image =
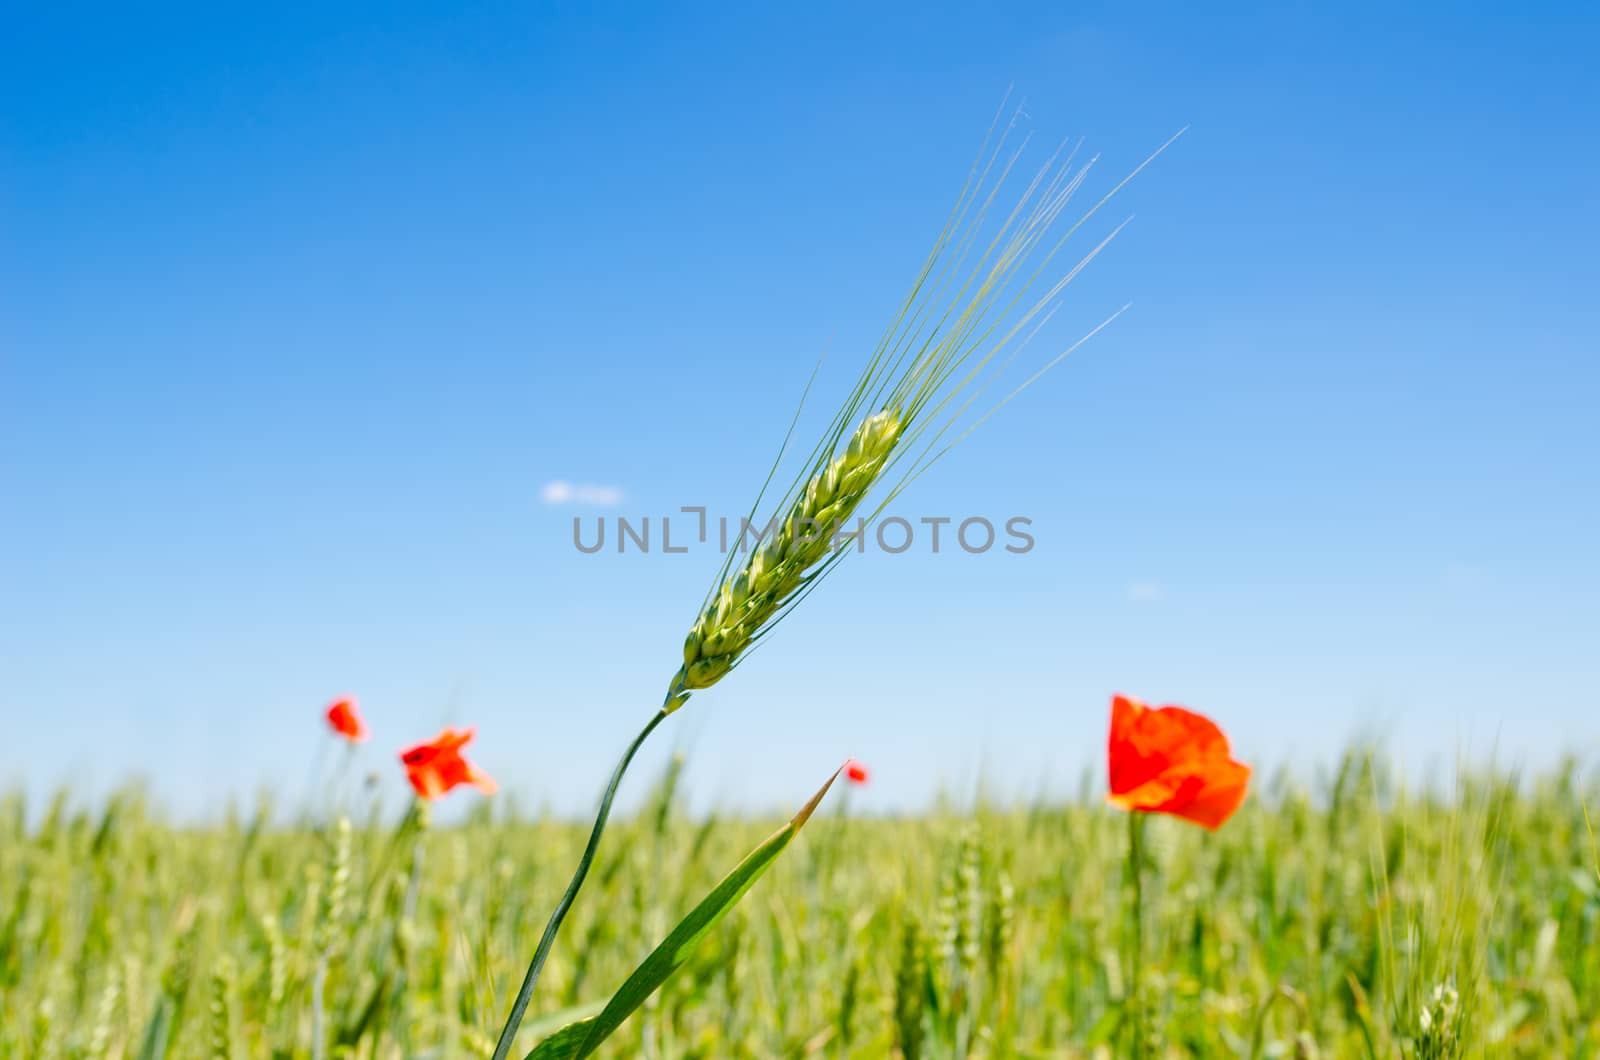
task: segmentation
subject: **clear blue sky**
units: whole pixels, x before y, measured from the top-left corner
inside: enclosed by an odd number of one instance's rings
[[[862,806],[916,806],[942,786],[1072,790],[1101,753],[1112,690],[1208,711],[1258,765],[1312,768],[1357,734],[1378,734],[1409,761],[1449,763],[1462,749],[1531,764],[1600,751],[1600,506],[1598,17],[1581,5],[1346,7],[1272,4],[1222,15],[1179,4],[972,7],[805,5],[746,11],[388,4],[258,8],[37,5],[8,14],[0,63],[0,783],[94,792],[141,773],[169,806],[202,811],[268,782],[293,793],[323,737],[317,713],[333,694],[356,693],[377,735],[362,761],[398,785],[393,749],[448,722],[480,726],[475,758],[525,801],[585,809],[623,741],[656,706],[716,556],[580,556],[570,545],[572,516],[657,515],[691,502],[737,512],[755,490],[813,360],[827,349],[821,396],[835,397],[884,325],[927,247],[1004,92],[1014,83],[1041,141],[1079,135],[1104,156],[1099,189],[1183,125],[1192,130],[1116,202],[1135,221],[1080,281],[1037,352],[1059,348],[1126,300],[1134,309],[978,433],[896,506],[902,513],[1032,517],[1038,547],[1031,553],[854,558],[744,668],[675,718],[645,764],[683,747],[697,799],[791,805],[848,754],[876,769]],[[542,500],[554,479],[620,491],[610,508]]]

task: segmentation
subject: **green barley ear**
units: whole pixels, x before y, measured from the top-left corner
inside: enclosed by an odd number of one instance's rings
[[[25,944],[26,926],[25,914],[29,911],[35,897],[36,877],[32,866],[24,860],[9,912],[5,916],[0,927],[0,985],[7,985],[19,978]]]
[[[212,1060],[232,1060],[234,1054],[231,992],[235,976],[235,968],[232,958],[225,954],[218,959],[210,977],[209,1017],[209,1047]]]
[[[112,1025],[118,1011],[121,998],[121,980],[114,971],[108,971],[97,1002],[86,1055],[92,1058],[101,1058],[109,1054]]]
[[[985,943],[986,959],[990,975],[997,978],[1004,975],[1009,962],[1008,951],[1014,934],[1015,902],[1015,889],[1009,875],[1003,869],[997,873],[994,892],[990,897],[986,918],[986,930]]]
[[[270,1019],[276,1017],[285,997],[288,971],[283,932],[277,916],[269,912],[261,915],[259,923],[266,951],[265,986],[265,996]]]
[[[926,959],[919,926],[913,921],[904,928],[895,978],[894,1007],[895,1041],[904,1060],[921,1060],[924,1043],[924,1017],[927,994],[926,982],[927,978]]]
[[[311,1027],[313,1060],[323,1060],[326,1036],[324,1021],[326,1016],[325,989],[330,962],[340,951],[344,945],[343,925],[350,872],[352,833],[349,819],[341,816],[337,822],[327,870],[328,877],[320,896],[314,939],[316,961],[312,976],[312,996]]]
[[[1453,1060],[1463,1054],[1459,997],[1455,987],[1447,982],[1435,986],[1427,1002],[1420,1012],[1418,1019],[1419,1025],[1415,1056],[1419,1060]]]
[[[42,1000],[32,1008],[31,1048],[28,1054],[41,1060],[49,1060],[55,1056],[58,1050],[59,1037],[55,1032],[55,1020],[57,1004],[55,991],[47,989]]]
[[[750,555],[737,574],[724,581],[695,622],[685,641],[682,666],[673,679],[667,703],[675,710],[692,690],[708,688],[729,672],[752,641],[805,584],[809,575],[828,556],[841,527],[847,524],[882,472],[903,431],[904,419],[897,409],[885,409],[863,419],[840,454],[807,481],[781,523]]]
[[[161,975],[161,988],[164,999],[170,1002],[171,1016],[166,1025],[172,1030],[170,1039],[176,1037],[188,999],[192,974],[198,945],[199,919],[196,907],[187,904],[179,913],[178,932],[172,955]]]
[[[950,986],[950,1010],[955,1019],[955,1040],[957,1055],[967,1055],[979,1006],[982,983],[978,975],[982,936],[983,898],[981,882],[981,851],[975,832],[969,829],[962,839],[955,871],[955,902],[956,908],[954,938],[955,965]]]
[[[991,212],[1018,164],[1022,149],[1006,147],[1015,119],[995,138],[998,117],[964,187],[933,248],[849,394],[752,546],[742,527],[684,640],[681,666],[669,684],[662,712],[678,710],[693,691],[712,687],[738,665],[745,653],[814,587],[848,551],[844,542],[864,533],[885,505],[960,439],[1066,355],[1058,355],[948,441],[976,399],[1054,311],[1063,289],[1110,241],[1120,226],[1056,279],[1045,279],[1051,264],[1071,236],[1154,157],[1154,153],[1074,222],[1058,225],[1095,160],[1075,167],[1076,150],[1051,156],[1020,192],[1011,209]],[[877,505],[862,510],[869,493],[889,479]],[[791,439],[787,436],[772,469],[775,474]]]
[[[957,966],[957,955],[959,951],[960,930],[957,873],[952,871],[943,873],[936,902],[932,937],[935,947],[933,955],[937,965],[952,976]]]
[[[319,954],[325,958],[336,955],[343,941],[342,927],[351,868],[352,828],[348,818],[342,817],[337,821],[327,869],[327,881],[321,893],[314,945]]]
[[[847,969],[835,1022],[836,1038],[842,1049],[847,1050],[853,1038],[855,1016],[858,1006],[861,969],[859,960],[852,960]]]
[[[983,903],[981,880],[981,851],[975,836],[970,833],[963,839],[957,872],[959,907],[957,931],[957,952],[963,976],[969,979],[975,974],[979,962]]]
[[[989,989],[989,1017],[1002,1040],[1008,1040],[1014,1029],[1011,1022],[1015,1011],[1011,953],[1015,930],[1015,890],[1009,874],[1002,869],[996,873],[994,887],[985,913],[984,934],[985,968]]]

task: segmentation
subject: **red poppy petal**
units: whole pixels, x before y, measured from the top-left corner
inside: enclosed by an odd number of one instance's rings
[[[444,794],[447,789],[442,778],[437,771],[431,768],[424,767],[407,769],[407,777],[416,793],[422,798],[430,800],[436,799]]]
[[[469,782],[485,795],[495,794],[498,790],[498,785],[489,775],[476,766],[468,763],[467,768],[467,774]]]
[[[1108,801],[1126,810],[1165,813],[1185,819],[1214,830],[1222,825],[1241,805],[1248,785],[1249,767],[1232,760],[1225,734],[1211,719],[1174,705],[1152,710],[1133,698],[1119,695],[1113,697],[1111,731],[1108,743]]]
[[[1166,811],[1214,831],[1221,827],[1240,807],[1247,793],[1250,768],[1241,763],[1228,762],[1213,767],[1200,790],[1176,806]]]

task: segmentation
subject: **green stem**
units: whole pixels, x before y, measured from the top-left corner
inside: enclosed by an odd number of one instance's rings
[[[400,918],[395,927],[396,936],[401,931],[414,932],[425,852],[424,844],[426,828],[424,819],[419,815],[413,843],[411,867],[402,904]],[[397,981],[394,993],[400,1043],[405,1055],[415,1055],[412,1045],[412,1024],[408,973],[410,965],[411,943],[405,940],[399,954]]]
[[[669,707],[663,707],[650,720],[630,744],[616,767],[605,792],[585,850],[565,893],[552,914],[529,967],[493,1054],[493,1060],[506,1060],[531,998],[533,990],[560,927],[585,879],[593,861],[616,794],[625,772],[642,743],[669,714]]]
[[[1132,933],[1130,969],[1130,1008],[1134,1033],[1133,1056],[1140,1060],[1146,1055],[1146,1034],[1142,987],[1143,933],[1142,877],[1143,865],[1143,814],[1132,810],[1129,815],[1129,860],[1128,867],[1130,884]]]
[[[313,1060],[323,1060],[325,1052],[325,1041],[326,1033],[324,1029],[325,1010],[324,993],[328,962],[326,954],[319,954],[314,969],[311,987],[312,999],[311,1025],[312,1041],[311,1055]]]

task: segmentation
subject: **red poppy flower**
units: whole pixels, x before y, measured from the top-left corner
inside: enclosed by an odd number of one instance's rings
[[[474,738],[475,731],[472,727],[460,730],[447,728],[431,741],[416,745],[403,751],[400,756],[406,770],[407,778],[419,796],[431,800],[439,797],[460,784],[471,784],[485,794],[492,794],[498,789],[494,780],[460,754],[460,749]]]
[[[370,738],[370,732],[357,710],[355,700],[351,698],[341,698],[330,705],[326,712],[327,720],[333,731],[353,743],[362,742]]]
[[[866,785],[869,780],[869,773],[866,767],[858,761],[851,759],[846,763],[844,774],[847,780],[857,785]]]
[[[1111,803],[1125,810],[1171,814],[1214,830],[1226,822],[1244,800],[1251,768],[1231,758],[1227,738],[1211,720],[1175,705],[1152,709],[1130,697],[1116,695],[1113,699],[1108,754]]]

